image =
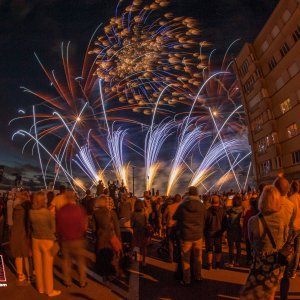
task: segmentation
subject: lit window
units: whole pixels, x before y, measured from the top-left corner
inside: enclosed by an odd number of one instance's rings
[[[257,142],[257,149],[259,154],[262,154],[266,152],[267,148],[267,142],[266,137],[261,139]]]
[[[283,114],[290,110],[292,108],[291,101],[288,97],[287,99],[280,104],[280,107]]]
[[[281,48],[280,51],[282,57],[283,57],[287,54],[290,49],[287,43],[285,42]]]
[[[272,169],[272,165],[271,160],[268,160],[264,162],[261,165],[261,170],[263,175],[264,175],[268,174],[271,170]]]
[[[261,130],[262,129],[263,121],[263,114],[262,114],[255,119],[253,121],[252,126],[253,124],[252,129],[256,132],[257,132]]]
[[[292,160],[293,164],[297,164],[300,163],[300,150],[297,151],[293,152],[292,153]]]
[[[287,127],[287,133],[289,138],[294,137],[296,134],[297,136],[298,131],[298,127],[296,123],[295,123],[291,124],[291,125]]]
[[[271,140],[272,144],[274,144],[278,142],[278,137],[277,132],[273,132],[271,135]]]
[[[269,66],[270,71],[274,69],[277,64],[275,57],[273,56],[270,60],[268,64]]]

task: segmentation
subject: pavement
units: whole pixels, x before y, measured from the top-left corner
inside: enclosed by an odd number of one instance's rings
[[[183,287],[174,278],[174,272],[176,269],[176,264],[166,262],[160,259],[157,254],[157,250],[159,245],[159,240],[155,240],[149,248],[146,267],[142,267],[138,261],[133,263],[130,269],[130,278],[119,281],[117,280],[111,283],[107,283],[103,282],[102,278],[92,271],[92,266],[94,259],[93,253],[87,251],[86,255],[89,259],[88,270],[88,284],[86,288],[82,289],[77,285],[77,279],[76,266],[74,265],[72,277],[74,278],[73,285],[69,288],[64,287],[62,283],[61,258],[57,257],[55,261],[54,272],[54,288],[63,291],[60,296],[55,297],[55,299],[76,299],[97,300],[101,299],[108,300],[122,299],[139,300],[150,300],[154,299],[167,300],[199,300],[203,299],[207,300],[222,299],[239,299],[239,292],[247,277],[248,269],[243,267],[235,268],[228,268],[217,270],[203,270],[203,276],[205,279],[199,283],[195,283],[190,287]],[[33,284],[25,286],[17,286],[14,267],[8,256],[4,254],[7,287],[0,285],[0,300],[28,299],[32,300],[39,299],[47,299],[47,295],[40,295],[36,290]],[[300,272],[295,280],[291,280],[291,286],[289,295],[289,299],[293,300],[300,299]],[[226,260],[227,250],[224,246],[225,254],[224,260]],[[275,299],[280,299],[277,295]]]

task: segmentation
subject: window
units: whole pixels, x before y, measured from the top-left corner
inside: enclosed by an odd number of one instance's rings
[[[244,77],[248,71],[248,69],[249,63],[247,59],[246,58],[242,65],[240,70],[242,78],[243,77]]]
[[[295,42],[297,42],[300,38],[300,27],[298,24],[297,28],[292,35]]]
[[[280,105],[281,110],[283,114],[290,110],[292,107],[290,98],[287,98],[287,99],[283,101]]]
[[[281,158],[280,156],[277,156],[274,161],[275,163],[275,167],[276,169],[280,169],[282,167]]]
[[[292,153],[292,160],[293,164],[297,164],[300,163],[300,150],[297,151],[293,152]]]
[[[262,129],[263,121],[263,114],[261,114],[261,115],[254,119],[252,125],[252,129],[256,132],[260,131]]]
[[[245,93],[248,94],[253,90],[254,82],[255,84],[255,79],[253,75],[251,75],[247,81],[246,81],[244,85]]]
[[[268,41],[264,41],[264,42],[261,47],[262,52],[264,52],[268,49],[269,45]]]
[[[272,169],[272,165],[271,160],[268,160],[264,162],[261,165],[261,171],[263,175],[264,175],[268,174],[271,170]]]
[[[277,25],[275,26],[274,27],[271,33],[273,38],[274,38],[279,34],[280,30],[278,26]]]
[[[295,123],[291,124],[291,125],[287,127],[287,133],[289,138],[291,138],[298,134],[298,127],[296,123]]]
[[[270,145],[277,143],[278,143],[278,137],[277,132],[273,132],[270,136],[270,141],[271,141]]]
[[[288,21],[291,15],[291,14],[289,10],[286,10],[283,15],[282,18],[285,23]]]
[[[267,148],[266,138],[264,138],[260,139],[257,143],[257,149],[259,154],[262,154],[266,152]]]
[[[274,69],[277,64],[275,57],[273,56],[270,60],[268,64],[269,66],[270,71]]]
[[[280,51],[282,57],[283,57],[287,54],[290,49],[287,43],[285,42],[281,48]]]
[[[294,62],[288,69],[288,72],[291,77],[295,76],[299,71],[299,67],[297,63],[298,62]]]

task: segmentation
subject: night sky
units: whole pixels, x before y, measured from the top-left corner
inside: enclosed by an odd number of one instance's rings
[[[92,33],[99,23],[105,23],[114,13],[114,8],[118,1],[108,0],[81,0],[77,1],[55,0],[0,0],[0,47],[1,51],[0,68],[0,99],[1,103],[0,134],[0,164],[6,167],[5,172],[10,173],[26,171],[38,175],[37,159],[28,151],[22,156],[20,143],[11,141],[11,136],[15,126],[8,127],[9,120],[16,116],[18,109],[28,109],[36,100],[32,95],[24,94],[19,87],[25,86],[31,89],[46,90],[49,83],[45,78],[41,69],[34,57],[33,53],[37,52],[39,56],[50,69],[56,69],[60,63],[60,45],[62,41],[71,41],[71,56],[80,59],[83,55],[86,46]],[[233,54],[237,54],[245,41],[252,41],[260,30],[279,0],[173,0],[170,10],[177,15],[191,16],[199,20],[201,26],[203,38],[213,44],[213,47],[218,49],[217,53],[221,55],[230,43],[237,38],[241,38],[241,42],[231,50]]]

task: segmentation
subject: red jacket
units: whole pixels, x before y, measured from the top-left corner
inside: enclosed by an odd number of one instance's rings
[[[59,239],[64,241],[84,239],[84,235],[86,230],[87,221],[87,217],[85,211],[82,207],[78,206],[75,204],[67,204],[60,209],[56,214],[56,231],[59,237]]]

